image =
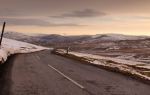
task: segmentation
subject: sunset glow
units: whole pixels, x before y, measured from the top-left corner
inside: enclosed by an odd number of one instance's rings
[[[129,35],[150,35],[150,11],[149,13],[150,7],[150,1],[148,0],[93,0],[42,0],[44,1],[38,0],[0,0],[2,2],[0,5],[0,22],[6,21],[7,22],[7,26],[6,30],[11,31],[27,33],[53,34],[70,35],[90,35],[108,33],[126,34]]]

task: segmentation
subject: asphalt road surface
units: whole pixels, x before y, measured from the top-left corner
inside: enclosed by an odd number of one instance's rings
[[[80,62],[69,59],[59,56],[51,54],[50,51],[41,51],[39,52],[27,54],[19,54],[12,57],[4,64],[0,67],[0,95],[150,95],[150,85],[146,84],[143,83],[129,77],[102,69],[81,63]]]

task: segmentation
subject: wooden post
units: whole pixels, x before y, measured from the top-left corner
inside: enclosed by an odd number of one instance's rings
[[[6,22],[4,22],[3,25],[1,36],[0,43],[0,45],[1,47],[3,36],[5,28]]]

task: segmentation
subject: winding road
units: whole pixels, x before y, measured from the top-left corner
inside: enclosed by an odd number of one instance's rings
[[[8,61],[4,64],[0,66],[0,95],[150,95],[150,85],[146,84],[143,83],[129,77],[122,75],[118,73],[112,72],[102,69],[81,63],[77,61],[69,59],[59,56],[51,54],[51,52],[47,50],[44,50],[46,51],[42,51],[28,54],[20,54],[10,57]]]

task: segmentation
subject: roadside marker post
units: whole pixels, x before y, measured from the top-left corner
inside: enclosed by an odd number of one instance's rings
[[[67,47],[67,55],[69,53],[70,47]]]
[[[3,25],[1,36],[0,43],[0,47],[1,47],[3,36],[5,29],[6,22],[4,22]]]

